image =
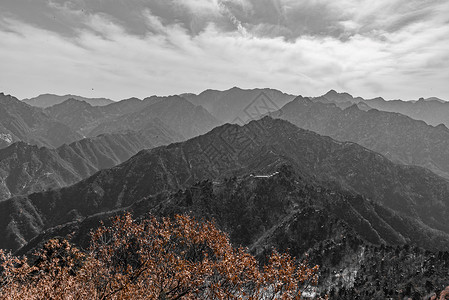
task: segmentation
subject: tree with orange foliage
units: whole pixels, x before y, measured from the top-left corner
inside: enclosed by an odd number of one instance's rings
[[[439,297],[438,299],[436,295],[432,296],[430,300],[444,300],[449,299],[449,286],[447,287],[442,291],[441,292],[439,296]]]
[[[176,216],[172,219],[166,218],[159,220],[153,217],[139,221],[133,220],[129,213],[121,217],[113,218],[111,226],[102,226],[93,232],[91,245],[87,252],[82,252],[64,240],[49,240],[37,254],[38,259],[31,266],[25,258],[19,258],[0,252],[1,267],[0,298],[5,299],[207,299],[300,299],[304,285],[316,282],[318,266],[310,268],[304,263],[298,263],[290,255],[273,252],[266,266],[261,269],[255,258],[244,248],[232,248],[227,235],[220,231],[210,222],[198,222],[187,216]]]

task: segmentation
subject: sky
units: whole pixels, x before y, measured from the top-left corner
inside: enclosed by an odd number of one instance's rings
[[[87,97],[105,97],[117,100],[133,97],[143,98],[152,95],[168,95],[189,92],[198,93],[207,89],[223,90],[236,86],[243,88],[275,88],[294,95],[319,96],[331,89],[366,98],[381,96],[387,99],[400,99],[407,100],[433,96],[449,100],[449,0],[185,0],[0,0],[0,91],[21,98],[33,97],[44,93],[75,94]]]

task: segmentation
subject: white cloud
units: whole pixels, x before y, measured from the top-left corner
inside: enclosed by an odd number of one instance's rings
[[[220,2],[222,1],[216,0],[175,0],[175,4],[176,3],[184,8],[187,8],[192,13],[196,15],[207,15],[211,14],[218,15],[220,14]]]
[[[449,99],[449,56],[449,25],[443,23],[447,17],[438,15],[414,21],[393,31],[386,30],[399,19],[380,15],[373,23],[378,24],[382,20],[388,20],[388,26],[370,29],[369,34],[363,32],[362,15],[368,16],[378,9],[388,11],[390,5],[386,1],[364,14],[357,10],[347,12],[354,18],[342,18],[343,25],[354,32],[344,40],[337,37],[304,35],[287,40],[283,37],[244,34],[245,24],[233,14],[240,29],[226,30],[211,21],[194,36],[179,22],[169,22],[148,8],[141,16],[149,30],[145,35],[133,35],[114,17],[101,13],[78,14],[75,10],[72,17],[83,24],[76,29],[77,35],[70,37],[37,27],[20,20],[3,17],[0,26],[0,90],[22,97],[30,97],[40,93],[49,92],[62,94],[71,93],[98,97],[103,96],[118,99],[134,96],[144,97],[154,94],[170,94],[186,92],[199,92],[207,88],[225,89],[237,85],[245,88],[258,87],[274,87],[293,94],[318,95],[332,88],[343,90],[366,97],[383,96],[389,98],[417,98],[421,96],[436,96]],[[189,6],[193,11],[206,11],[218,5],[220,17],[227,15],[216,1],[177,0],[180,4]],[[292,1],[280,0],[275,3],[281,10],[296,3]],[[354,0],[339,0],[339,9],[350,6]],[[65,15],[70,16],[70,7],[64,6]],[[249,10],[254,3],[242,2]],[[445,5],[439,3],[438,9],[447,9]],[[329,5],[327,1],[316,1]]]

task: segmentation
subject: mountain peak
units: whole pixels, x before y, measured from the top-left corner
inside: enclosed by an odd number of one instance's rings
[[[92,105],[86,101],[73,98],[70,98],[65,101],[61,103],[57,104],[56,103],[53,107],[62,107],[66,106],[76,108],[88,108],[92,107]]]
[[[345,109],[343,110],[346,111],[350,112],[353,111],[359,111],[360,109],[358,105],[358,104],[355,103]]]
[[[332,89],[328,91],[324,96],[334,96],[339,94],[336,90]]]
[[[242,90],[242,89],[236,86],[233,87],[229,90],[232,91],[238,91]]]
[[[377,97],[372,99],[366,100],[369,101],[387,101],[382,97]]]
[[[309,98],[307,97],[302,97],[304,96],[300,95],[298,96],[294,99],[294,101],[299,102],[305,103],[306,104],[314,102]]]
[[[45,94],[41,94],[36,97],[36,98],[43,97],[53,96],[57,96],[57,95],[49,93],[43,93]],[[22,100],[27,100],[31,98],[26,98],[28,99],[24,99]]]
[[[23,102],[36,107],[46,108],[62,103],[71,98],[78,100],[84,101],[88,103],[93,106],[104,106],[115,102],[111,100],[104,98],[88,98],[76,95],[71,94],[67,94],[62,96],[53,94],[42,94],[34,98],[22,99]]]
[[[92,106],[89,103],[83,100],[77,99],[72,97],[70,98],[69,98],[65,101],[64,102],[80,103],[84,103],[90,106]]]
[[[446,131],[449,129],[443,124],[441,123],[436,126],[434,127],[437,129]]]
[[[424,99],[424,101],[429,102],[434,101],[442,103],[446,103],[447,101],[444,100],[436,97],[432,97]]]
[[[0,93],[0,103],[6,104],[10,104],[14,103],[19,105],[22,106],[26,106],[25,103],[22,102],[16,98],[11,95],[7,94]]]
[[[133,101],[137,102],[138,101],[143,101],[139,98],[135,97],[131,97],[126,99],[120,100],[123,101]]]
[[[334,90],[330,90],[329,92],[322,96],[323,97],[332,102],[338,103],[342,103],[347,102],[355,103],[360,101],[360,99],[354,99],[354,97],[350,94],[345,92],[343,93],[339,93]]]

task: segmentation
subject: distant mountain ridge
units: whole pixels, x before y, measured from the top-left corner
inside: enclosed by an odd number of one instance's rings
[[[249,116],[252,112],[252,107],[257,108],[258,106],[262,108],[262,113],[268,112],[267,109],[274,111],[278,109],[296,97],[274,89],[243,89],[236,87],[230,88],[232,89],[222,91],[214,90],[206,90],[199,94],[183,94],[182,96],[191,102],[196,105],[200,105],[210,112],[211,114],[224,123],[238,123],[240,124],[247,121]]]
[[[423,100],[428,102],[432,101],[436,101],[442,103],[448,102],[448,101],[441,99],[437,97],[430,97],[428,98],[423,98]],[[420,100],[419,98],[418,102]]]
[[[165,124],[172,130],[178,133],[185,138],[188,139],[207,132],[220,124],[207,110],[200,106],[195,106],[185,99],[179,96],[170,96],[168,97],[153,97],[143,100],[149,104],[131,113],[122,115],[101,123],[90,131],[89,134],[94,136],[101,133],[111,132],[115,132],[123,128],[135,130],[139,130],[145,127],[149,120],[156,119]]]
[[[183,139],[189,138],[206,132],[220,124],[209,112],[200,106],[196,106],[180,96],[159,97],[153,96],[142,100],[135,98],[127,99],[104,106],[99,107],[95,107],[86,102],[73,99],[70,99],[60,104],[50,107],[45,110],[48,115],[63,123],[86,136],[94,136],[105,133],[119,132],[123,130],[129,130],[138,131],[143,130],[152,123],[159,122],[169,129],[175,132]]]
[[[443,123],[446,127],[449,127],[449,103],[438,98],[434,99],[421,99],[417,101],[405,101],[397,100],[387,101],[381,98],[374,98],[376,99],[366,100],[365,103],[374,108],[385,111],[401,113],[415,119],[422,120],[431,125],[436,126]]]
[[[0,148],[5,147],[16,141],[24,141],[31,144],[50,147],[58,147],[65,143],[69,143],[82,138],[82,135],[73,130],[68,126],[55,120],[47,115],[41,108],[33,107],[23,102],[12,96],[0,93]]]
[[[339,93],[334,90],[332,90],[322,96],[311,98],[314,102],[331,103],[336,103],[338,107],[345,108],[355,104],[360,105],[362,103],[368,107],[374,108],[383,111],[400,113],[415,119],[424,121],[430,125],[436,126],[440,124],[443,124],[449,127],[449,102],[435,97],[431,97],[426,99],[422,98],[418,100],[411,100],[407,101],[399,100],[386,100],[381,97],[370,99],[364,99],[360,97],[354,97],[347,93]]]
[[[435,127],[427,124],[423,121],[413,119],[407,116],[397,113],[386,112],[373,109],[366,111],[361,109],[355,104],[345,109],[341,109],[334,103],[324,103],[299,96],[293,101],[284,106],[281,110],[271,115],[291,122],[301,128],[311,130],[320,134],[327,135],[338,140],[354,142],[384,155],[394,161],[410,165],[417,165],[425,167],[449,179],[449,129],[443,125]]]
[[[50,107],[54,105],[62,103],[69,99],[74,99],[86,102],[93,106],[102,106],[114,103],[114,101],[106,98],[88,98],[80,96],[74,95],[69,94],[61,96],[53,94],[42,94],[36,97],[27,99],[23,99],[22,101],[32,106],[44,108]]]

